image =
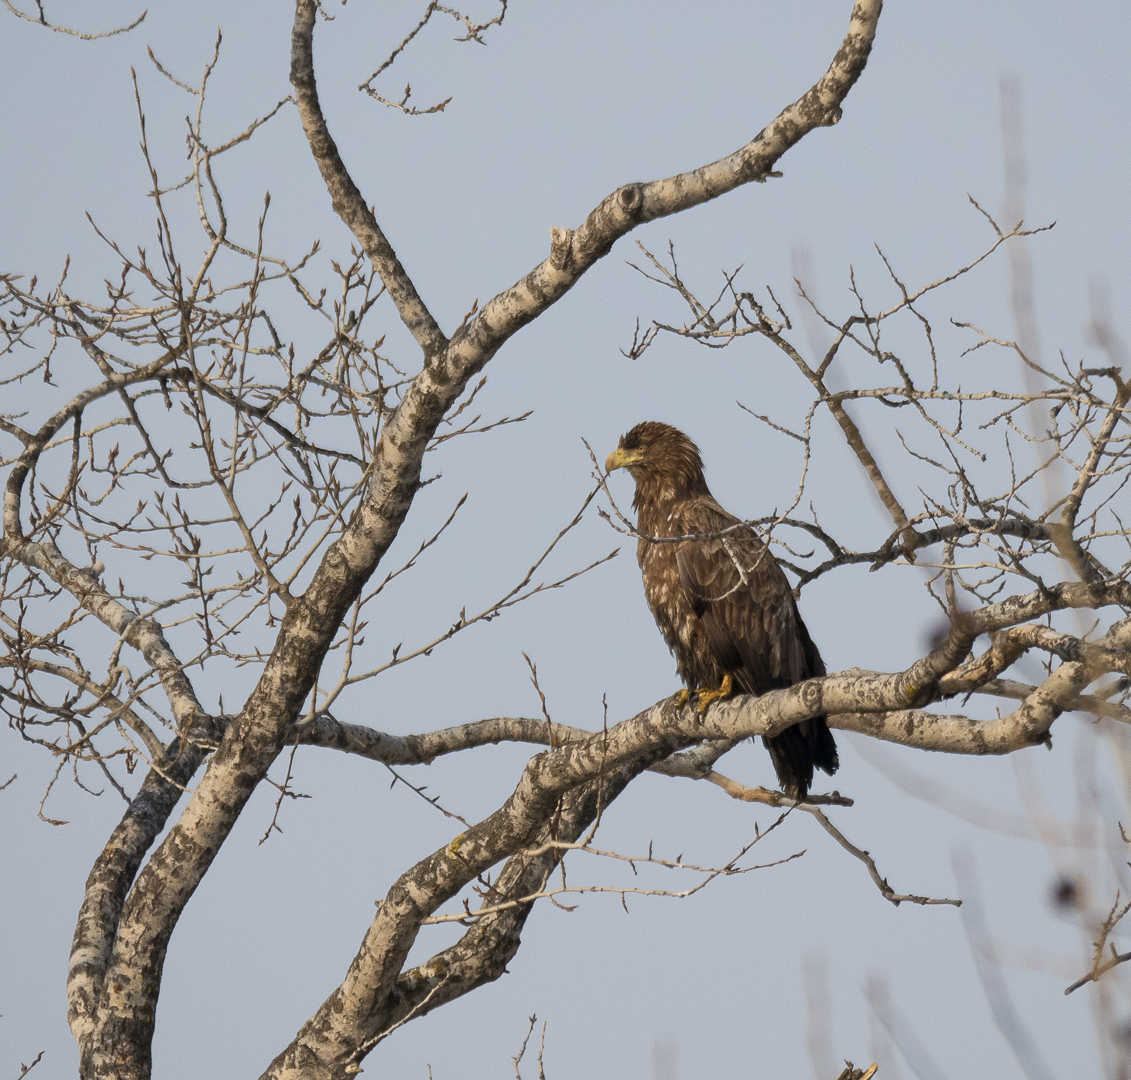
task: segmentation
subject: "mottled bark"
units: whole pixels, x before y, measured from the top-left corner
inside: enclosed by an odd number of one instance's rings
[[[388,894],[345,981],[302,1028],[291,1045],[274,1060],[261,1080],[320,1080],[349,1075],[389,1029],[411,1017],[420,1016],[501,976],[520,946],[522,930],[533,901],[479,917],[458,942],[415,968],[402,972],[403,958],[428,914],[496,860],[510,844],[500,811],[403,875]],[[538,848],[549,841],[575,842],[639,772],[648,759],[642,758],[631,766],[608,770],[598,779],[543,801],[537,819],[528,818],[527,846]],[[529,854],[519,850],[509,857],[492,888],[484,906],[537,893],[560,860],[560,850],[552,849]],[[383,918],[390,903],[396,909]]]
[[[738,152],[693,172],[646,184],[630,184],[608,196],[573,233],[556,232],[553,254],[516,285],[493,299],[448,342],[431,316],[342,161],[321,114],[313,69],[314,2],[298,0],[292,39],[292,79],[305,132],[337,212],[356,235],[424,353],[424,365],[385,424],[369,490],[343,535],[329,548],[304,594],[288,605],[272,654],[251,696],[230,725],[181,817],[138,875],[123,903],[96,1005],[84,1003],[78,1028],[87,1076],[147,1077],[154,1015],[166,947],[176,922],[249,798],[288,738],[340,623],[400,529],[417,488],[424,451],[439,423],[468,383],[510,336],[560,298],[613,243],[639,223],[684,210],[769,174],[776,159],[810,130],[839,120],[841,102],[865,66],[881,5],[877,0],[856,5],[846,39],[824,78]],[[461,845],[459,855],[438,853],[415,882],[393,888],[337,996],[339,1037],[348,1041],[347,1027],[368,1015],[393,988],[420,917],[464,884],[468,865],[484,869],[519,849],[571,789],[595,774],[568,768],[560,781],[543,783],[534,765],[510,802]],[[678,747],[660,742],[642,755],[638,746],[625,760],[641,768]],[[127,859],[110,889],[116,897],[137,866]]]
[[[832,412],[891,515],[865,551],[853,551],[818,522],[782,516],[754,524],[803,528],[829,551],[824,563],[797,568],[798,586],[853,562],[881,568],[936,547],[949,630],[940,646],[902,672],[841,671],[765,694],[715,702],[702,714],[669,698],[598,733],[532,718],[500,717],[406,736],[339,721],[332,714],[337,693],[406,659],[404,654],[361,675],[346,662],[331,692],[318,675],[336,639],[340,656],[361,644],[366,586],[394,542],[420,488],[422,462],[442,423],[467,407],[471,382],[512,335],[545,312],[632,229],[773,176],[779,157],[816,127],[834,124],[872,49],[881,0],[861,0],[826,75],[736,152],[684,174],[617,187],[575,228],[551,227],[549,256],[469,316],[449,337],[430,312],[338,151],[319,101],[314,65],[315,0],[296,0],[290,60],[297,112],[330,201],[363,252],[344,271],[326,348],[300,359],[272,325],[263,353],[280,362],[281,381],[257,383],[223,366],[262,333],[264,265],[324,316],[330,307],[307,293],[294,265],[229,243],[206,141],[191,120],[192,179],[207,241],[202,267],[187,274],[176,260],[161,199],[172,190],[152,171],[163,273],[123,254],[122,293],[100,308],[2,276],[3,332],[22,349],[34,330],[50,339],[43,360],[4,382],[10,387],[48,369],[58,340],[95,364],[94,386],[36,412],[36,429],[23,430],[18,413],[0,417],[0,434],[18,447],[6,460],[0,576],[3,693],[19,725],[51,714],[65,733],[46,745],[77,763],[105,768],[115,754],[151,767],[91,871],[75,930],[68,984],[69,1014],[84,1077],[147,1080],[164,957],[181,913],[281,749],[294,744],[343,751],[396,767],[509,740],[539,746],[504,805],[399,876],[380,905],[343,980],[266,1069],[271,1080],[346,1077],[394,1028],[499,977],[516,953],[531,906],[563,855],[642,771],[708,781],[735,798],[815,812],[814,802],[852,804],[835,791],[799,805],[777,792],[745,787],[713,769],[738,742],[827,714],[830,726],[931,751],[1000,755],[1045,742],[1061,712],[1080,707],[1127,722],[1118,679],[1086,692],[1102,673],[1131,674],[1131,620],[1080,637],[1049,625],[1055,611],[1131,608],[1127,569],[1106,569],[1097,514],[1121,495],[1129,389],[1116,367],[1070,373],[1041,399],[1051,410],[1053,457],[1079,457],[1068,495],[1042,514],[1017,476],[1003,495],[977,498],[968,477],[946,474],[947,499],[925,491],[920,513],[897,499],[868,447],[872,429],[847,417],[844,401],[910,405],[924,418],[931,402],[998,401],[1007,420],[1022,400],[1006,388],[977,394],[942,388],[932,341],[930,386],[917,386],[902,361],[879,348],[880,323],[949,279],[909,292],[888,312],[851,314],[825,358],[809,362],[784,336],[788,329],[735,287],[725,315],[693,299],[673,267],[667,279],[695,309],[684,335],[715,346],[749,332],[771,338],[807,376],[818,406]],[[270,655],[212,648],[210,565],[231,546],[202,544],[200,516],[179,505],[160,556],[200,573],[181,612],[175,595],[110,594],[100,562],[86,568],[62,552],[106,546],[149,558],[151,522],[132,528],[146,500],[175,502],[189,489],[219,492],[220,519],[205,524],[239,532],[247,559],[233,577],[257,599],[239,618],[265,612]],[[255,536],[234,491],[246,462],[284,460],[288,485],[296,478],[312,505],[295,509],[285,556]],[[382,294],[376,276],[420,350],[419,370],[393,368],[391,390],[359,321]],[[191,678],[216,657],[261,665],[256,685],[234,715],[208,716]],[[440,908],[490,872],[494,881],[458,942],[408,971],[405,958],[429,923],[456,918]],[[199,432],[203,471],[171,480],[173,443],[156,446],[146,407],[173,409],[168,384]],[[112,492],[130,476],[153,483],[124,513],[128,538],[115,546],[117,518],[88,527],[106,496],[73,497],[81,476],[107,474]],[[900,370],[901,384],[830,389],[825,377],[841,346],[853,345]],[[989,721],[944,711],[949,699],[972,692],[1016,699],[1012,713]],[[999,677],[1028,651],[1051,657],[1046,678],[1034,687]],[[244,284],[213,289],[221,249],[254,265]],[[164,630],[197,620],[204,643],[198,656],[176,655]],[[962,582],[962,548],[998,561],[989,585]],[[821,824],[870,870],[888,900],[936,901],[893,893],[870,860],[817,811]],[[533,571],[506,599],[416,650],[418,656],[457,631],[499,613],[529,584]],[[341,449],[338,428],[320,444],[313,431],[348,416],[358,437],[352,453]],[[125,743],[105,756],[85,724],[93,714]],[[66,609],[52,630],[23,615],[39,603]],[[101,682],[79,646],[96,620]],[[40,677],[63,679],[62,705],[32,690]],[[138,444],[122,454],[99,441],[113,426]],[[216,410],[233,421],[231,442],[212,433]],[[125,404],[118,416],[88,420],[117,396]],[[333,402],[319,413],[303,395],[306,387]],[[133,302],[131,274],[157,299]],[[153,848],[185,793],[185,807],[163,841]],[[1106,377],[1116,386],[1106,400],[1095,386]],[[931,417],[934,435],[958,435]],[[1018,234],[999,231],[992,250]]]
[[[548,747],[530,760],[511,796],[498,810],[401,875],[384,898],[343,981],[263,1074],[270,1078],[347,1077],[390,1030],[500,976],[518,948],[531,901],[475,917],[460,942],[410,971],[403,966],[425,920],[477,877],[503,864],[485,906],[536,894],[562,856],[550,843],[575,841],[641,771],[719,781],[712,764],[735,743],[754,735],[772,736],[808,717],[827,714],[831,726],[923,749],[966,754],[1003,754],[1047,741],[1057,716],[1083,703],[1123,719],[1126,708],[1083,693],[1103,672],[1131,673],[1131,622],[1116,623],[1094,641],[1027,624],[1062,609],[1131,608],[1131,586],[1099,563],[1077,534],[1095,483],[1108,474],[1131,389],[1108,371],[1117,387],[1109,402],[1066,381],[1056,403],[1097,410],[1089,445],[1056,520],[965,515],[942,525],[929,512],[910,519],[842,405],[855,395],[923,402],[948,396],[936,387],[830,391],[824,377],[836,347],[818,364],[807,364],[758,309],[758,332],[775,339],[804,370],[819,398],[835,415],[893,518],[897,532],[872,553],[830,547],[831,557],[801,582],[834,567],[873,559],[875,566],[986,533],[1054,551],[1082,581],[1049,583],[961,615],[953,603],[951,629],[941,646],[901,673],[839,672],[756,697],[740,696],[713,704],[702,716],[667,699],[598,733],[532,719],[500,718],[404,737],[338,721],[328,714],[298,723],[336,634],[402,527],[419,487],[425,450],[474,377],[510,337],[549,308],[632,229],[771,177],[781,156],[814,128],[838,122],[843,101],[867,63],[881,8],[880,0],[856,3],[847,34],[823,78],[735,152],[684,174],[621,186],[602,199],[577,228],[552,227],[548,257],[489,301],[448,337],[430,312],[341,157],[319,103],[313,60],[317,4],[297,0],[291,42],[291,78],[303,130],[335,211],[348,226],[422,352],[420,371],[402,387],[396,408],[376,410],[381,438],[376,453],[338,456],[369,465],[363,493],[298,597],[264,569],[267,591],[286,600],[272,649],[254,689],[236,716],[209,717],[156,617],[140,617],[102,585],[99,567],[82,568],[61,554],[48,520],[28,515],[30,479],[44,454],[96,402],[125,394],[134,386],[162,387],[172,375],[273,428],[290,449],[322,452],[226,389],[201,382],[188,329],[206,273],[224,238],[214,230],[209,257],[186,293],[174,293],[184,334],[154,334],[156,358],[123,374],[101,353],[96,339],[119,314],[80,324],[68,312],[69,300],[55,298],[54,328],[65,327],[101,370],[98,384],[78,394],[31,432],[5,418],[3,430],[23,445],[6,478],[0,554],[68,593],[159,679],[175,730],[91,871],[75,931],[68,985],[70,1018],[86,1077],[146,1078],[165,951],[181,913],[281,748],[295,742],[354,753],[388,764],[421,763],[475,746],[514,740]],[[927,710],[956,694],[980,691],[1021,697],[1014,711],[994,721]],[[1061,661],[1038,686],[1026,687],[996,678],[1030,648]],[[151,851],[189,783],[195,784],[184,810],[162,843]],[[130,699],[92,681],[114,712],[124,714]],[[877,326],[881,317],[854,316],[841,331],[837,347],[859,326]],[[972,658],[977,637],[1003,632],[982,657]],[[693,334],[714,335],[725,320]]]
[[[712,705],[703,716],[670,698],[607,730],[576,739],[577,731],[558,727],[554,736],[569,734],[571,742],[533,758],[505,806],[403,875],[388,892],[345,981],[266,1072],[264,1078],[344,1077],[381,1033],[416,1009],[423,1012],[497,975],[513,953],[527,908],[490,915],[486,929],[474,927],[455,950],[466,967],[451,968],[452,957],[445,953],[409,973],[398,974],[423,920],[474,878],[505,858],[512,859],[500,880],[500,898],[534,892],[552,861],[519,875],[512,890],[507,871],[522,865],[522,847],[536,845],[560,805],[611,776],[617,782],[602,796],[607,805],[627,779],[677,749],[707,737],[731,742],[755,734],[773,734],[812,715],[829,712],[832,725],[926,749],[975,754],[1001,754],[1046,741],[1051,724],[1104,668],[1080,660],[1063,664],[1010,715],[992,722],[898,708],[910,696],[930,700],[936,693],[920,681],[929,676],[935,686],[946,664],[957,665],[966,653],[951,641],[905,672],[888,675],[867,673],[832,675],[758,697],[742,696]],[[415,736],[384,744],[395,756],[425,750],[430,754],[507,738],[539,741],[535,722],[504,718],[436,733],[437,740]],[[334,722],[324,717],[316,741],[381,759],[382,740],[358,727],[336,732]],[[1098,655],[1124,656],[1131,641],[1131,622],[1118,623],[1095,647]],[[1042,601],[1033,597],[1007,600],[997,612],[1028,610]],[[1072,585],[1052,605],[1080,600]],[[492,949],[480,949],[476,933],[490,940]],[[1110,599],[1127,601],[1126,590],[1116,589]],[[580,835],[572,826],[559,834],[563,839]],[[955,638],[969,646],[971,635],[966,630]]]

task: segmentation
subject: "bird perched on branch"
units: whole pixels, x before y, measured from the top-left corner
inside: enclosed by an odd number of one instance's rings
[[[688,689],[683,695],[697,694],[700,713],[712,702],[738,691],[757,695],[825,674],[825,666],[803,622],[784,572],[754,530],[720,507],[706,484],[699,449],[683,432],[662,422],[643,422],[629,430],[606,460],[607,472],[626,467],[636,484],[633,506],[638,511],[638,553],[646,599]],[[764,738],[783,791],[792,799],[804,799],[812,782],[814,766],[832,775],[839,765],[836,746],[823,715],[792,726],[776,736]],[[676,542],[658,543],[651,538],[696,537]]]

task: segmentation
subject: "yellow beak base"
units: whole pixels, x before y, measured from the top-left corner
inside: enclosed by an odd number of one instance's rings
[[[629,451],[619,447],[608,455],[605,464],[606,474],[616,469],[630,466],[642,461],[642,454],[638,451]]]

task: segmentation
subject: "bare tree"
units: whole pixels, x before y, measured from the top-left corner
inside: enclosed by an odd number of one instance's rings
[[[816,127],[834,124],[870,53],[881,2],[860,0],[828,72],[734,154],[672,178],[619,186],[575,229],[552,227],[549,257],[445,333],[408,274],[338,152],[320,107],[313,61],[316,0],[297,0],[291,43],[292,95],[235,137],[212,146],[203,116],[214,59],[195,86],[156,66],[194,100],[187,176],[165,180],[142,136],[158,223],[155,252],[130,254],[107,237],[120,268],[97,301],[3,275],[5,495],[0,561],[1,703],[13,727],[82,777],[97,768],[128,805],[91,870],[70,956],[69,1017],[85,1077],[147,1077],[166,950],[179,918],[270,766],[300,744],[342,750],[393,768],[508,740],[538,745],[507,800],[400,875],[380,903],[343,980],[265,1070],[263,1077],[347,1077],[394,1030],[498,977],[514,956],[533,903],[596,890],[684,895],[738,872],[751,844],[720,867],[598,849],[593,841],[604,810],[645,770],[709,781],[742,800],[810,814],[864,865],[890,902],[953,903],[897,892],[820,807],[852,802],[834,793],[795,805],[779,793],[740,784],[714,768],[736,743],[826,712],[833,726],[916,747],[964,754],[1003,754],[1049,740],[1054,720],[1073,708],[1126,724],[1131,638],[1128,539],[1116,501],[1128,477],[1128,388],[1115,356],[1102,369],[1066,363],[1023,391],[970,385],[938,351],[927,300],[1027,229],[994,224],[986,252],[952,275],[912,289],[891,269],[896,301],[822,318],[834,341],[824,356],[805,356],[784,305],[729,276],[715,301],[700,301],[674,261],[648,256],[648,271],[689,307],[686,322],[655,323],[631,347],[638,356],[663,332],[722,348],[749,336],[768,342],[813,386],[812,404],[802,418],[761,418],[801,447],[801,479],[793,506],[759,522],[797,575],[797,587],[845,567],[927,567],[942,626],[937,647],[902,672],[845,671],[760,697],[717,702],[702,716],[670,699],[592,732],[536,718],[496,718],[404,737],[337,720],[333,706],[348,691],[604,561],[543,582],[542,563],[599,496],[615,529],[635,533],[598,468],[591,496],[512,589],[416,646],[376,659],[363,640],[378,596],[439,540],[459,509],[399,567],[382,565],[427,479],[424,455],[441,443],[523,418],[482,419],[473,409],[481,372],[503,344],[560,299],[627,232],[771,176],[779,157]],[[293,104],[335,210],[357,243],[322,286],[315,253],[292,259],[265,250],[266,201],[254,244],[235,240],[213,165]],[[857,550],[803,506],[813,418],[827,408],[892,520],[869,550]],[[687,887],[572,885],[563,866],[589,855],[690,875]],[[920,477],[921,509],[896,490],[870,449],[892,415]],[[420,351],[412,361],[386,353],[374,305],[388,296]],[[407,963],[422,926],[458,922],[464,935],[420,965]],[[206,252],[193,267],[172,200],[193,198]],[[1009,714],[986,720],[950,711],[956,695],[1017,702]],[[850,351],[878,374],[830,391],[829,374]],[[408,89],[398,102],[372,88],[418,31],[414,30],[363,86],[380,102],[413,112]],[[1034,365],[1018,346],[961,323],[972,350],[1003,349]],[[1052,503],[1040,496],[1042,475],[1056,461],[1072,486]],[[1004,677],[1028,653],[1044,657],[1044,677],[1030,684]],[[907,322],[923,336],[897,353],[886,346],[888,328]],[[204,703],[217,684],[238,687],[239,703],[209,712]],[[1047,431],[1029,436],[1016,417],[1037,405],[1050,417]],[[1055,621],[1072,610],[1095,613],[1084,632]],[[455,13],[472,42],[503,20],[481,23]],[[1012,463],[1018,442],[1035,443],[1038,465]],[[36,377],[47,387],[14,408],[7,403]],[[418,28],[450,10],[429,3]],[[859,424],[849,410],[870,405],[877,413]],[[823,554],[797,553],[799,535]],[[287,772],[277,800],[294,796]]]
[[[1130,539],[1122,507],[1131,469],[1126,351],[1102,302],[1090,313],[1089,334],[1107,362],[1101,367],[1062,359],[1055,370],[1038,365],[1021,346],[954,319],[940,334],[926,312],[930,294],[969,273],[1004,245],[1034,235],[1019,222],[1005,232],[978,204],[993,237],[979,257],[937,281],[911,289],[879,251],[897,298],[888,306],[871,306],[852,280],[858,311],[835,319],[816,307],[798,282],[798,296],[833,338],[823,356],[806,357],[786,309],[767,288],[763,300],[727,273],[722,291],[703,301],[681,276],[673,250],[663,260],[643,247],[646,275],[675,293],[689,314],[681,325],[657,321],[635,338],[628,354],[640,357],[660,335],[673,334],[712,348],[725,348],[750,335],[770,342],[813,387],[812,402],[792,426],[746,409],[799,447],[801,479],[790,507],[756,521],[778,544],[798,578],[797,588],[849,565],[919,567],[941,614],[938,646],[921,664],[943,661],[947,669],[930,676],[929,707],[954,697],[1014,700],[1021,705],[1004,717],[985,721],[921,706],[886,710],[872,699],[860,672],[844,690],[868,695],[862,709],[847,696],[830,705],[828,679],[800,685],[795,691],[834,713],[830,725],[925,749],[974,754],[1004,754],[1042,742],[1052,749],[1051,721],[1067,710],[1089,713],[1116,763],[1115,776],[1107,776],[1091,754],[1076,783],[1087,815],[1067,830],[1046,805],[1032,776],[1022,778],[1029,819],[1009,820],[881,757],[878,764],[906,791],[986,828],[1091,855],[1106,848],[1117,886],[1126,890],[1125,833],[1098,791],[1124,807],[1129,799],[1131,620],[1127,619]],[[813,508],[799,515],[814,448],[814,418],[827,408],[891,519],[892,531],[880,544],[863,552],[825,526]],[[1081,962],[1012,942],[1002,948],[990,932],[971,863],[957,858],[956,875],[965,904],[963,918],[991,1016],[1026,1078],[1050,1077],[1036,1038],[1017,1011],[1000,971],[1007,958],[1019,967],[1072,972]],[[1088,856],[1081,870],[1058,881],[1052,904],[1078,922],[1089,946],[1090,969],[1065,989],[1066,995],[1101,979],[1131,958],[1111,940],[1131,905],[1106,892],[1109,878]],[[1096,998],[1096,1022],[1102,1069],[1112,1079],[1127,1076],[1128,1022],[1106,983]],[[872,977],[865,994],[917,1077],[942,1075],[889,997],[884,980]],[[923,508],[908,514],[869,447],[882,442],[913,460]],[[1042,655],[1043,678],[1035,684],[1001,676],[1028,654]],[[987,350],[1001,353],[982,377],[955,362]],[[855,364],[850,387],[839,373],[863,353],[878,376],[869,380]],[[858,425],[848,410],[848,402],[887,406]],[[908,706],[920,691],[916,666],[904,673]],[[872,876],[889,900],[927,899],[894,896],[871,863]],[[989,637],[989,648],[976,657],[969,648],[980,633]],[[958,356],[938,341],[959,342],[968,340]],[[810,1024],[826,1021],[810,1002]],[[921,347],[907,350],[906,341],[917,333]],[[622,530],[635,531],[614,506]],[[885,415],[898,417],[898,428],[888,428]],[[1033,433],[1032,415],[1046,426]]]

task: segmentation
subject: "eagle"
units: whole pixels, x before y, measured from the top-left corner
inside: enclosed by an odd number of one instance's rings
[[[688,690],[681,692],[684,700],[696,693],[700,713],[713,701],[739,691],[757,695],[826,674],[824,663],[806,628],[783,570],[753,529],[722,508],[708,489],[698,446],[681,431],[665,423],[647,421],[629,430],[606,460],[606,472],[625,467],[637,485],[632,505],[638,512],[638,554],[646,599],[666,643],[676,658],[677,669]],[[783,791],[793,800],[804,800],[812,783],[814,766],[832,775],[839,766],[836,745],[823,715],[801,722],[764,741]],[[654,538],[690,537],[676,542],[656,543]]]

